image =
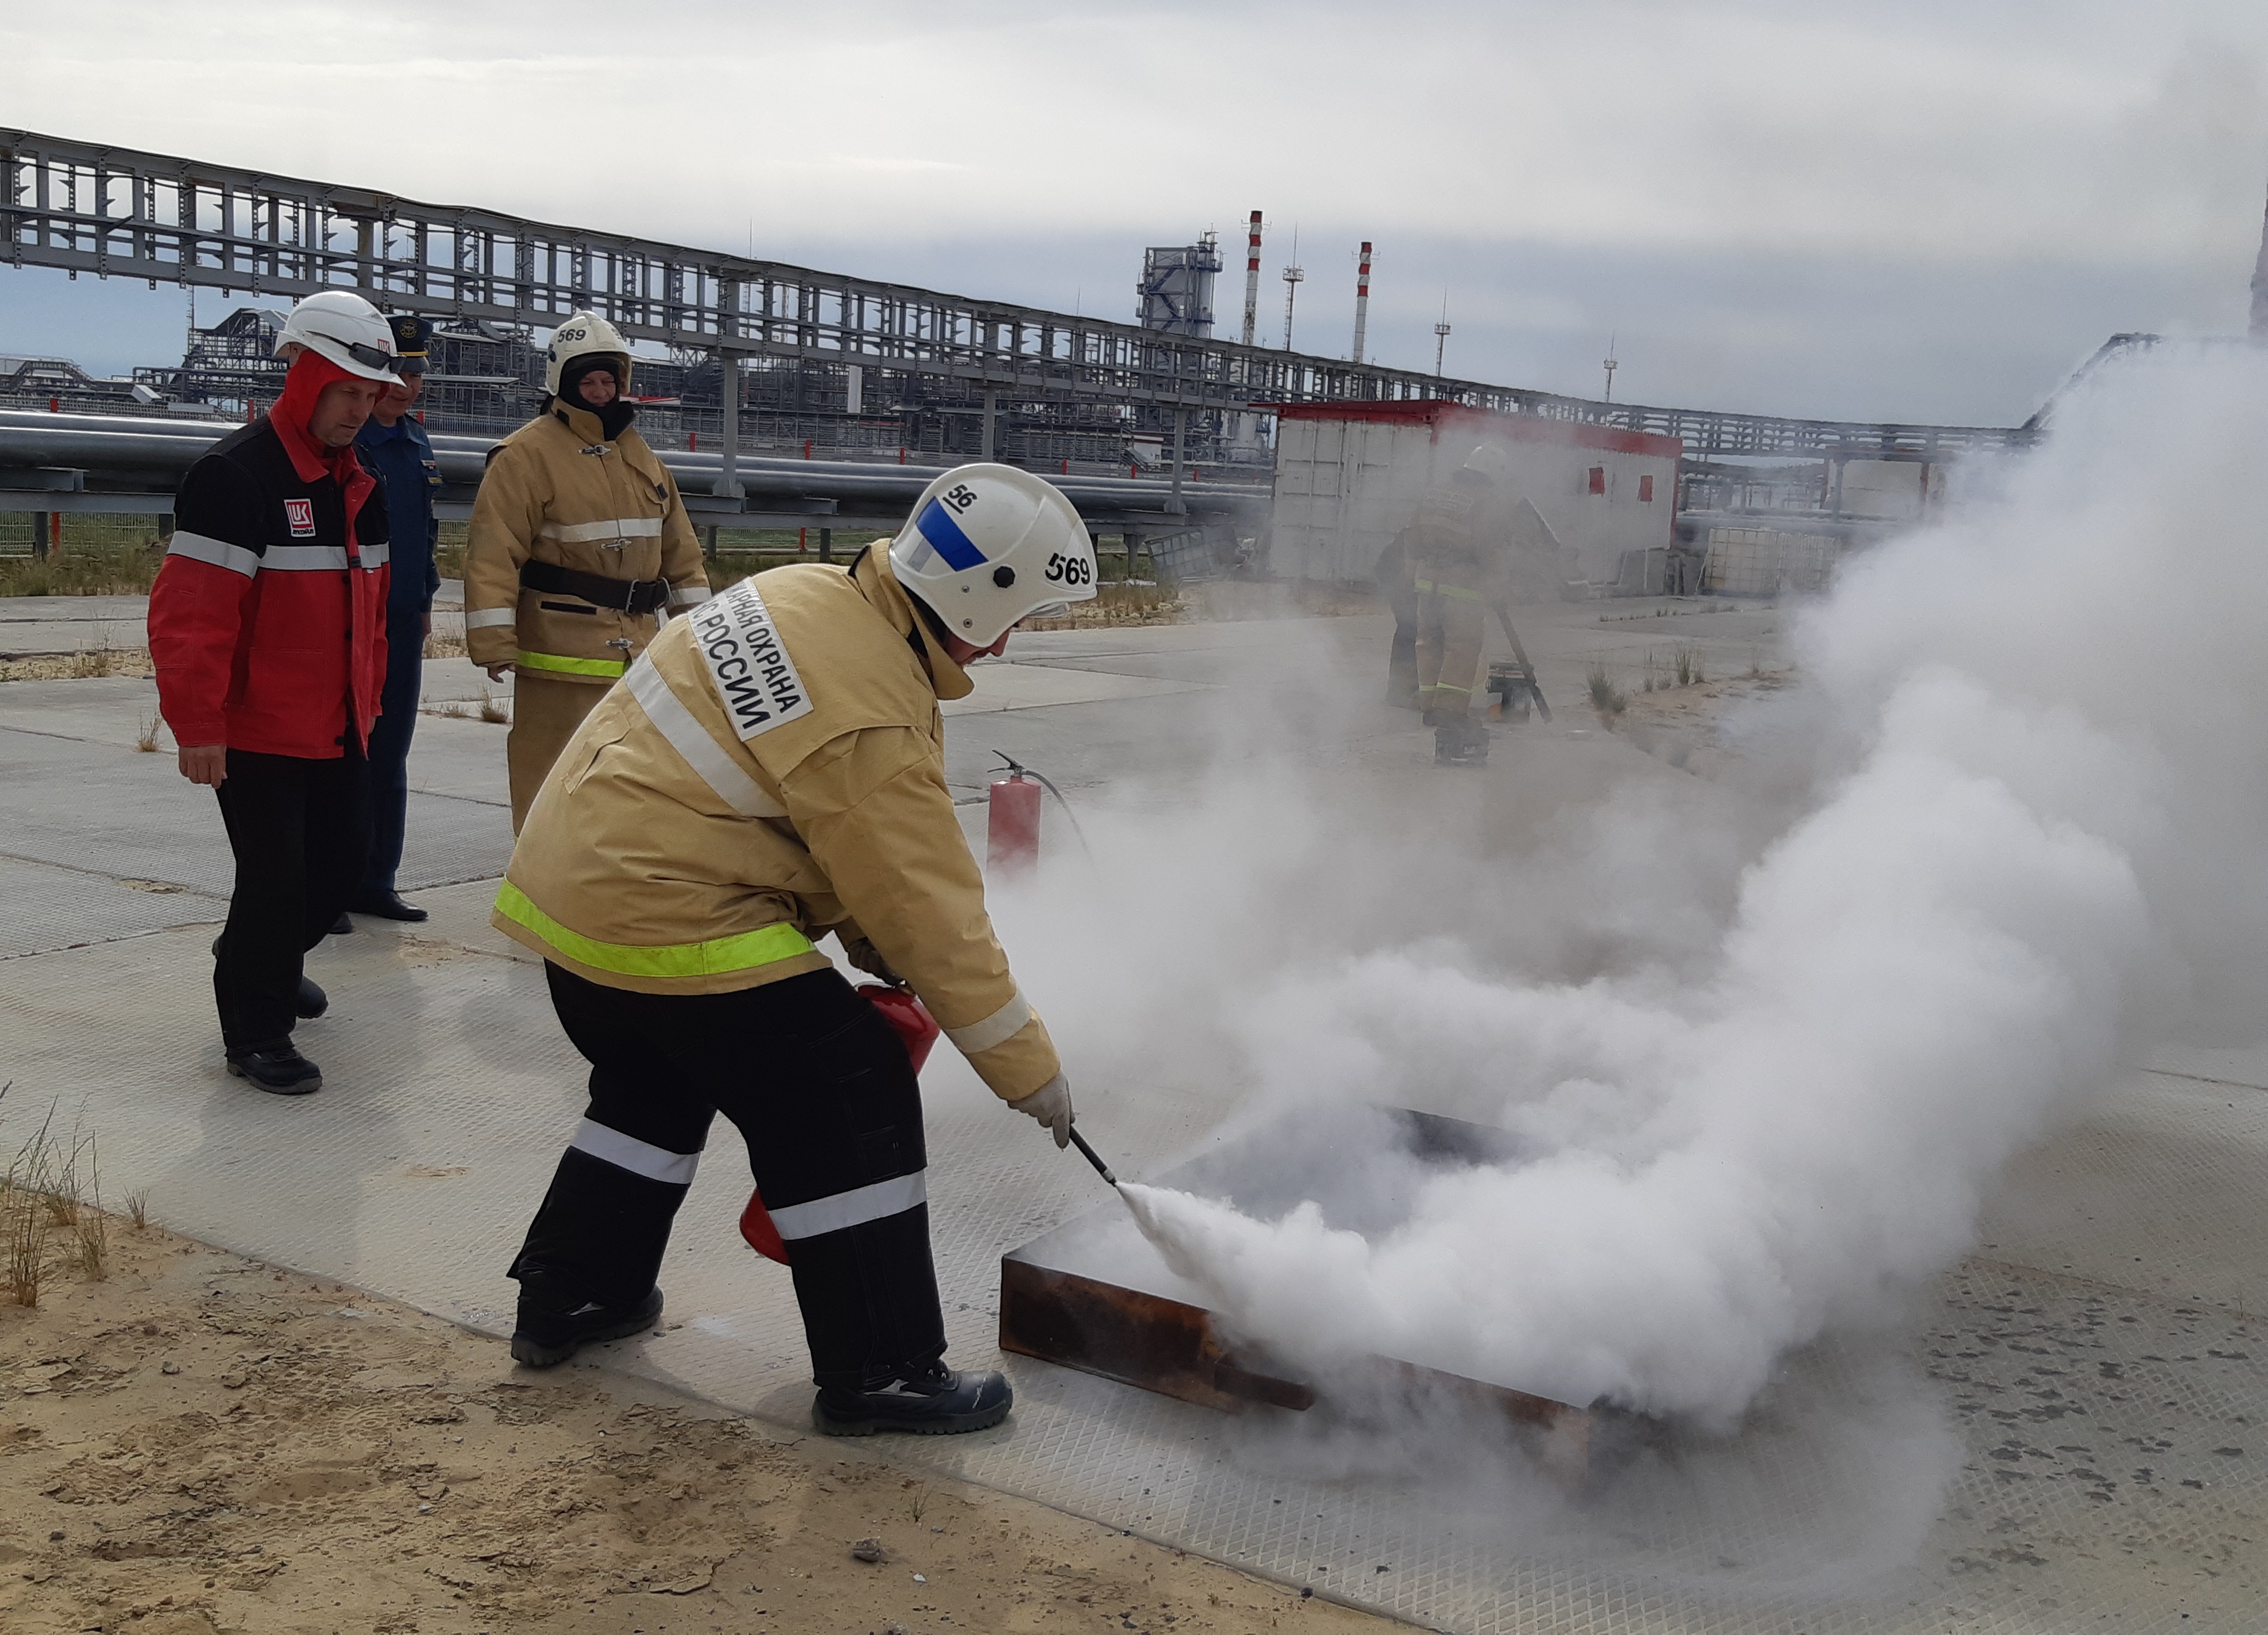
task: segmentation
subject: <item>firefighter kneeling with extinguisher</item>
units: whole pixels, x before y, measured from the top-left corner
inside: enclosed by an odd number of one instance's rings
[[[510,1272],[521,1285],[512,1356],[538,1367],[652,1324],[662,1307],[657,1270],[716,1111],[740,1127],[764,1205],[790,1264],[814,1366],[816,1425],[831,1435],[976,1431],[1005,1418],[1012,1395],[1002,1374],[949,1369],[929,1243],[923,1117],[913,1064],[892,1023],[834,970],[812,940],[832,931],[857,967],[911,987],[990,1089],[1066,1143],[1073,1113],[1050,1036],[1012,977],[946,783],[940,700],[967,696],[971,659],[1000,652],[1019,620],[1095,593],[1094,551],[1080,518],[1055,487],[1012,467],[961,467],[929,485],[904,530],[843,566],[799,563],[761,573],[673,621],[585,719],[553,766],[530,811],[493,911],[497,929],[543,956],[554,1005],[570,1039],[592,1064],[589,1105]]]

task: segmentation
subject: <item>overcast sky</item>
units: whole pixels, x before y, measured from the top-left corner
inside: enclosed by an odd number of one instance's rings
[[[1603,3],[1007,4],[778,5],[740,0],[354,4],[0,0],[0,60],[11,64],[4,119],[23,128],[585,225],[1128,320],[1143,248],[1218,228],[1228,256],[1217,306],[1226,332],[1241,321],[1241,225],[1252,207],[1267,212],[1260,335],[1278,343],[1292,227],[1306,269],[1294,343],[1331,356],[1350,347],[1356,242],[1377,241],[1369,352],[1382,362],[1428,368],[1445,294],[1452,374],[1594,395],[1612,335],[1623,400],[1852,417],[1999,423],[2023,418],[2073,365],[2115,330],[2241,331],[2268,186],[2268,4],[2259,0],[1690,4]],[[63,353],[104,371],[179,355],[180,295],[0,269],[0,352]]]

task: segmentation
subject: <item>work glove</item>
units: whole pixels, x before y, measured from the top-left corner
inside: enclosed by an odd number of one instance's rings
[[[1058,1149],[1068,1148],[1074,1116],[1067,1078],[1061,1072],[1035,1093],[1008,1104],[1016,1110],[1029,1116],[1051,1131]]]
[[[845,957],[853,967],[893,987],[904,988],[905,981],[891,966],[872,942],[863,936],[855,935],[848,938],[840,938]]]

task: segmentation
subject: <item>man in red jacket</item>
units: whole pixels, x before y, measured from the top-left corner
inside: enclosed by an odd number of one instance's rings
[[[391,328],[370,302],[345,291],[323,291],[295,307],[278,338],[277,354],[291,360],[284,392],[269,415],[221,440],[186,474],[174,505],[176,529],[151,598],[149,630],[162,711],[178,742],[181,774],[216,789],[237,865],[227,924],[215,945],[214,986],[229,1071],[274,1094],[301,1094],[320,1088],[320,1071],[293,1046],[295,1020],[320,1014],[327,998],[303,974],[303,956],[330,928],[359,880],[370,838],[365,752],[384,681],[388,581],[387,510],[352,445],[396,358]]]

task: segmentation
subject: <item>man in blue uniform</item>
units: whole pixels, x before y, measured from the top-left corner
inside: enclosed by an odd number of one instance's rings
[[[398,314],[388,318],[400,357],[398,382],[387,384],[356,441],[365,464],[381,478],[394,544],[392,587],[387,608],[387,659],[381,713],[368,742],[372,840],[363,881],[348,905],[352,912],[409,922],[425,921],[428,910],[405,902],[395,887],[403,846],[408,790],[407,762],[421,696],[422,657],[439,577],[432,557],[437,532],[432,497],[442,479],[429,438],[411,410],[422,391],[432,325],[423,318]]]

